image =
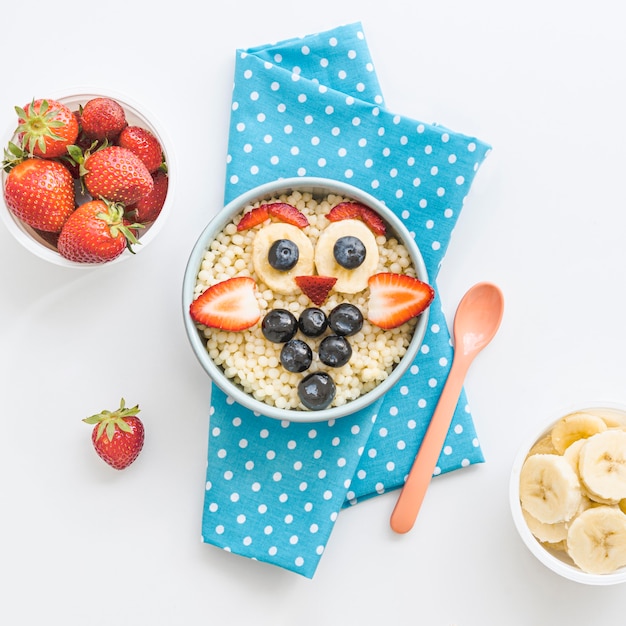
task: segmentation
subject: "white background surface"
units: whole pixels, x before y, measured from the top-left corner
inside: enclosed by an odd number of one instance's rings
[[[72,9],[35,0],[2,4],[0,15],[4,29],[0,128],[14,125],[14,105],[85,83],[122,92],[147,105],[166,126],[176,149],[178,184],[175,210],[161,236],[135,259],[95,270],[69,270],[42,262],[0,228],[0,377],[3,427],[0,442],[0,572],[3,576],[0,622],[13,626],[60,622],[67,626],[209,624],[302,625],[387,623],[456,626],[623,623],[625,588],[585,587],[559,578],[534,559],[516,534],[508,508],[508,474],[519,444],[558,409],[594,398],[626,403],[626,375],[624,318],[626,259],[625,231],[626,43],[618,1],[531,0],[513,5],[492,0],[422,2],[325,0],[305,4],[279,0],[223,2],[219,14],[195,1],[83,3]],[[494,147],[478,176],[455,231],[437,283],[450,321],[464,290],[483,279],[498,283],[506,297],[506,310],[499,336],[475,362],[465,385],[487,462],[434,480],[414,529],[406,536],[394,535],[387,522],[398,494],[385,494],[341,513],[314,580],[232,555],[199,542],[208,422],[209,383],[188,346],[182,323],[180,289],[186,258],[199,232],[221,205],[235,49],[306,34],[361,20],[389,109],[480,137]],[[121,396],[140,405],[147,430],[146,445],[137,463],[117,473],[96,458],[83,417],[116,404]]]

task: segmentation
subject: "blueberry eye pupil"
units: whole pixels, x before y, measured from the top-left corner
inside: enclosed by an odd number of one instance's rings
[[[355,269],[361,265],[364,261],[366,256],[366,248],[362,241],[357,237],[348,235],[338,238],[334,245],[333,252],[335,259],[339,265],[347,269]]]
[[[277,239],[270,247],[268,254],[268,261],[271,267],[279,271],[287,271],[295,267],[299,259],[299,251],[297,245],[292,241],[288,239]]]

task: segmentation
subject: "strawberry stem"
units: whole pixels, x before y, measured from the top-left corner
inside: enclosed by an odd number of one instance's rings
[[[132,248],[132,244],[140,244],[132,229],[137,229],[144,228],[143,224],[137,223],[127,224],[124,219],[125,213],[125,208],[123,204],[110,201],[102,197],[101,200],[107,205],[107,211],[98,213],[97,217],[102,220],[108,225],[111,236],[116,239],[121,234],[126,240],[126,246],[129,251],[134,254],[134,250]]]
[[[130,408],[126,408],[124,398],[121,398],[120,405],[118,409],[114,411],[104,410],[98,413],[83,419],[82,421],[91,425],[98,425],[97,440],[105,433],[110,442],[113,438],[116,428],[125,432],[131,432],[131,428],[123,418],[136,415],[140,412],[138,404]]]
[[[37,113],[34,107],[35,100],[24,109],[18,106],[15,107],[15,111],[22,122],[18,126],[16,133],[20,134],[23,133],[22,142],[22,148],[27,149],[31,156],[37,146],[41,152],[45,153],[46,149],[45,138],[48,137],[58,141],[63,138],[56,134],[53,129],[65,127],[65,123],[54,119],[57,113],[54,109],[49,111],[49,104],[47,100],[43,100]]]
[[[4,158],[2,162],[2,169],[8,173],[18,164],[26,159],[28,155],[21,147],[10,141],[9,140],[7,148],[4,149]]]

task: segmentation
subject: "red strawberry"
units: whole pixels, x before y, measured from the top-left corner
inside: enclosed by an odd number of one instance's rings
[[[90,99],[82,108],[81,113],[81,124],[83,133],[90,139],[95,139],[101,141],[106,139],[110,141],[114,140],[127,125],[127,122],[124,110],[120,104],[111,98],[103,97]]]
[[[237,226],[237,230],[239,231],[251,228],[260,224],[267,220],[269,217],[266,206],[264,205],[253,209],[243,215]]]
[[[367,317],[370,322],[383,329],[391,329],[399,326],[426,310],[434,298],[434,291],[432,287],[416,278],[406,275],[387,272],[372,275],[368,281],[370,292]]]
[[[364,205],[361,205],[360,214],[360,218],[370,229],[375,235],[386,235],[386,225],[382,218],[372,209]]]
[[[325,301],[331,289],[337,281],[337,278],[328,276],[311,275],[309,276],[298,276],[294,277],[295,282],[304,294],[315,304],[319,306]]]
[[[23,107],[14,107],[20,120],[16,131],[22,147],[31,155],[49,158],[55,158],[65,154],[67,146],[73,144],[78,135],[79,129],[77,120],[69,108],[60,102],[53,100],[38,99]]]
[[[238,331],[247,329],[257,323],[261,316],[260,308],[255,295],[256,285],[252,278],[244,276],[227,279],[210,287],[194,300],[190,306],[190,315],[194,321],[209,327],[232,331]]]
[[[78,207],[68,219],[64,225],[58,240],[58,251],[64,258],[81,263],[102,263],[110,261],[120,256],[127,247],[132,251],[131,244],[139,243],[132,229],[140,228],[140,224],[130,224],[124,218],[124,205],[98,200],[93,200]]]
[[[264,205],[269,215],[281,221],[303,228],[309,225],[307,217],[297,208],[287,203],[278,202]]]
[[[145,433],[143,423],[137,415],[139,411],[138,405],[132,408],[126,408],[124,399],[122,398],[118,409],[113,412],[106,410],[82,420],[87,424],[94,425],[92,432],[92,443],[98,455],[108,464],[115,469],[121,470],[126,468],[135,461],[143,448]]]
[[[63,225],[75,208],[74,187],[72,177],[68,169],[58,162],[45,159],[31,158],[15,165],[10,171],[7,177],[4,192],[5,201],[10,210],[21,220],[34,228],[49,232],[59,232]]]
[[[117,146],[109,146],[88,155],[83,163],[84,183],[89,193],[95,198],[102,198],[127,204],[133,204],[153,190],[154,184],[150,173],[137,155],[127,149]]]
[[[356,219],[360,218],[360,209],[361,205],[355,202],[341,202],[333,207],[326,216],[329,221],[334,222],[349,219]]]
[[[349,219],[361,219],[370,229],[376,235],[385,235],[386,231],[386,227],[385,223],[379,215],[373,210],[362,203],[354,202],[341,202],[332,208],[326,216],[329,221],[334,222]]]
[[[152,174],[154,184],[153,191],[141,198],[135,203],[126,207],[126,215],[134,215],[133,220],[144,224],[155,221],[160,213],[165,201],[167,195],[169,180],[168,176],[163,170],[158,170]]]
[[[137,126],[127,126],[120,133],[116,143],[120,146],[128,149],[135,153],[143,162],[151,173],[155,172],[160,167],[163,162],[163,155],[162,148],[158,139],[147,129]]]

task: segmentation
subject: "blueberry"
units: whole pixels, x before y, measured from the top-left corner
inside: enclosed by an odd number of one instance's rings
[[[299,259],[299,251],[297,245],[292,241],[288,239],[278,239],[272,243],[268,253],[268,261],[271,267],[279,271],[287,271],[293,268],[297,263]]]
[[[328,326],[328,320],[323,310],[316,307],[310,307],[304,310],[303,310],[299,317],[298,324],[299,328],[303,334],[309,337],[317,337],[324,333],[324,332]]]
[[[363,327],[363,316],[358,307],[348,303],[343,303],[336,306],[329,314],[329,325],[335,334],[345,336],[350,336],[355,334]]]
[[[334,245],[333,252],[335,259],[339,265],[347,269],[354,269],[358,267],[364,262],[366,255],[366,248],[362,241],[356,237],[348,235],[338,238]]]
[[[269,341],[276,343],[284,343],[293,338],[297,330],[297,321],[294,315],[289,310],[277,308],[268,312],[262,320],[261,327],[263,334]]]
[[[290,372],[300,373],[309,368],[312,362],[312,351],[309,345],[304,341],[297,339],[292,339],[283,345],[280,355],[280,360],[283,367]]]
[[[319,359],[325,364],[331,367],[340,367],[346,364],[349,360],[352,354],[352,349],[347,339],[343,336],[331,335],[322,340],[318,349]]]
[[[334,382],[328,373],[324,372],[314,372],[303,378],[298,385],[298,395],[303,405],[307,408],[313,410],[320,410],[329,406],[335,397],[336,389]]]

